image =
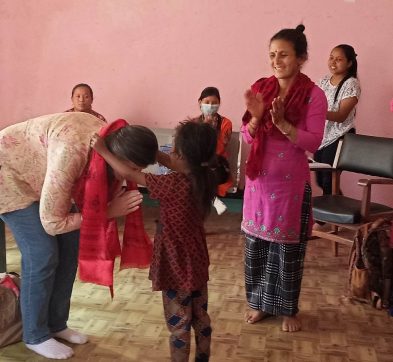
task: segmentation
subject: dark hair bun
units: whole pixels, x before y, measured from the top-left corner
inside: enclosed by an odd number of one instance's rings
[[[300,32],[303,33],[305,29],[305,26],[303,24],[299,24],[295,29],[295,30]]]

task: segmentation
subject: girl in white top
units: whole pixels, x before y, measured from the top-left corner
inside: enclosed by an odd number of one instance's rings
[[[332,165],[335,157],[339,139],[349,132],[355,132],[355,127],[354,123],[356,111],[356,105],[358,102],[360,94],[360,85],[357,76],[357,55],[352,46],[345,44],[341,44],[332,49],[328,61],[328,66],[331,74],[327,75],[318,82],[319,87],[324,91],[328,102],[328,111],[326,116],[326,120],[323,140],[318,150],[314,155],[314,159],[318,162],[327,163]],[[318,171],[316,175],[318,185],[322,188],[324,196],[332,193],[332,180],[330,172]]]

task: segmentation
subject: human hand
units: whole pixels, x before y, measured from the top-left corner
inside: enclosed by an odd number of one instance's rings
[[[103,138],[101,138],[96,132],[91,139],[90,142],[90,146],[100,154],[106,151],[107,149]]]
[[[213,114],[211,115],[204,115],[204,123],[208,123],[210,125],[214,128],[216,128],[217,124],[217,114]]]
[[[270,112],[272,119],[273,124],[280,130],[282,134],[286,136],[292,141],[296,140],[297,134],[296,128],[292,126],[292,124],[285,120],[284,115],[285,111],[283,98],[278,97],[273,100],[272,104],[272,108]]]
[[[284,102],[281,97],[276,97],[275,99],[274,97],[272,104],[272,108],[270,112],[272,118],[272,122],[278,127],[279,127],[283,124],[284,120],[284,114],[285,110],[284,106]]]
[[[203,122],[205,123],[209,123],[210,125],[213,121],[214,120],[213,115],[209,114],[210,115],[203,115]]]
[[[107,214],[108,218],[114,218],[122,216],[127,215],[139,209],[141,203],[143,199],[143,195],[137,190],[126,191],[126,190],[122,188],[115,193],[111,201],[108,205],[108,209]]]
[[[246,108],[253,118],[258,119],[256,120],[260,121],[264,112],[265,106],[263,102],[262,96],[260,93],[254,94],[250,89],[245,92],[245,94]]]

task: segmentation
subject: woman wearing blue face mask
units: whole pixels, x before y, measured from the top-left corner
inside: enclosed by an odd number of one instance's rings
[[[218,113],[221,99],[220,98],[219,90],[214,87],[207,87],[202,91],[198,100],[201,110],[201,114],[198,119],[200,122],[209,123],[217,132],[217,143],[216,154],[226,159],[227,161],[228,157],[227,147],[231,138],[232,130],[232,123],[229,119],[222,116]],[[218,185],[218,190],[217,192],[218,196],[225,196],[229,188],[233,186],[233,183],[230,177],[223,183]],[[215,202],[215,206],[219,214],[225,211],[226,207],[217,197]]]

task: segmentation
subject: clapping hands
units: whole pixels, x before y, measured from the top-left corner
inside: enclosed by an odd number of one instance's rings
[[[245,95],[246,107],[248,111],[254,119],[255,118],[261,120],[263,114],[265,109],[265,107],[262,96],[260,93],[254,94],[250,89],[246,91]]]
[[[280,126],[284,120],[284,111],[285,111],[283,98],[279,97],[275,97],[272,103],[272,109],[270,110],[271,118],[272,116],[272,121],[276,126]]]

